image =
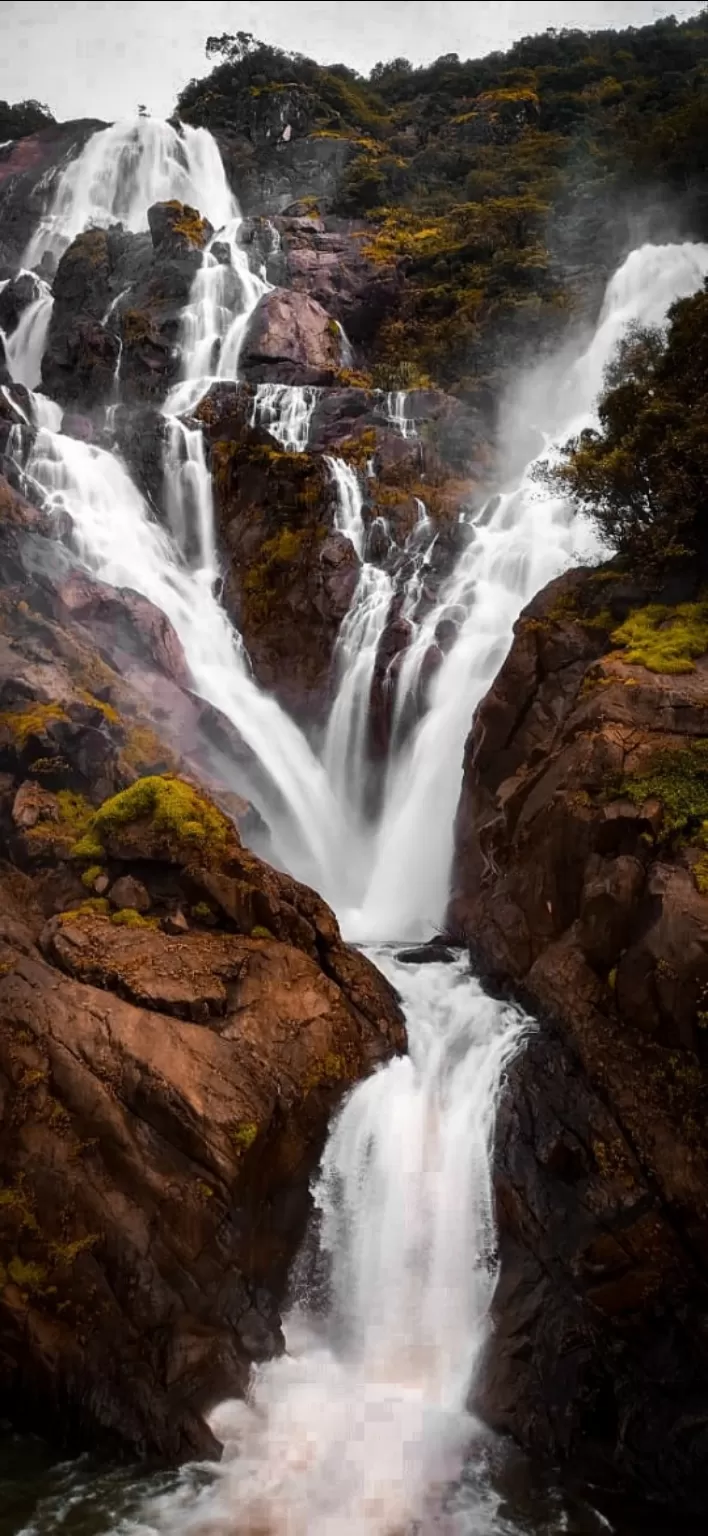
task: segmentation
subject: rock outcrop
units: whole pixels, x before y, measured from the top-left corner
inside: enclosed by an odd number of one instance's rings
[[[150,234],[132,234],[119,226],[85,231],[77,236],[60,260],[53,286],[54,304],[42,367],[43,389],[63,405],[91,413],[119,394],[124,402],[161,402],[180,367],[177,346],[181,315],[212,227],[193,209],[174,200],[148,209]]]
[[[203,1414],[218,1397],[244,1389],[250,1363],[280,1348],[278,1303],[308,1215],[308,1181],[322,1149],[331,1110],[349,1085],[406,1041],[396,999],[373,965],[342,943],[334,916],[316,894],[272,869],[241,843],[253,813],[217,776],[227,753],[235,775],[243,749],[229,724],[190,694],[180,645],[163,616],[135,594],[110,590],[76,569],[42,517],[0,481],[0,1336],[0,1417],[73,1447],[105,1445],[175,1460],[215,1451]],[[201,787],[206,779],[230,815]]]
[[[249,383],[274,382],[292,385],[331,385],[343,363],[341,338],[336,324],[321,305],[306,295],[287,289],[274,289],[264,295],[257,305],[248,323],[239,360],[241,376]]]
[[[552,584],[521,615],[510,656],[478,711],[466,749],[450,927],[468,939],[484,975],[528,1001],[543,1021],[511,1068],[500,1111],[495,1168],[502,1268],[495,1308],[496,1332],[480,1399],[489,1419],[535,1450],[563,1459],[595,1478],[629,1481],[643,1493],[685,1509],[706,1509],[703,1471],[708,1443],[708,1011],[708,883],[706,877],[708,659],[681,657],[679,642],[667,673],[660,669],[662,627],[686,623],[686,609],[646,607],[647,597],[610,571],[571,573]]]

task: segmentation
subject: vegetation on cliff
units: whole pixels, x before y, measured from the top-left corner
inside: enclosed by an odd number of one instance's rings
[[[578,506],[592,516],[604,538],[639,575],[663,573],[690,558],[703,568],[708,558],[708,530],[705,517],[705,489],[708,478],[708,403],[704,387],[708,372],[708,287],[671,307],[667,332],[639,327],[628,332],[606,374],[604,392],[599,403],[599,430],[588,429],[567,445],[564,461],[546,472],[550,481],[572,496]],[[627,644],[641,640],[645,650],[649,636],[645,623],[643,635],[627,635]],[[701,614],[700,634],[693,637],[701,655],[704,618]]]
[[[47,107],[34,99],[28,99],[23,101],[11,104],[4,100],[0,101],[0,143],[18,139],[37,132],[53,124],[55,119]]]
[[[599,242],[610,261],[620,259],[627,231],[616,211],[644,212],[648,205],[681,199],[681,218],[694,235],[704,233],[708,108],[708,12],[679,24],[669,16],[648,27],[591,33],[568,28],[520,40],[511,50],[473,61],[446,54],[430,65],[415,69],[404,58],[376,65],[368,81],[342,65],[324,67],[242,35],[209,39],[207,52],[221,60],[205,80],[191,81],[177,100],[182,119],[258,143],[277,142],[287,126],[289,143],[307,135],[347,138],[352,151],[331,211],[366,218],[374,225],[366,247],[383,264],[397,265],[405,277],[396,305],[380,326],[372,358],[380,369],[394,368],[402,356],[421,374],[484,402],[519,356],[519,346],[551,345],[568,312],[580,304],[578,272],[587,261],[589,246]]]

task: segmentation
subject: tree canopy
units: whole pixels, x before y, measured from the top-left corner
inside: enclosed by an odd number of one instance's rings
[[[6,101],[0,101],[0,143],[9,140],[18,139],[36,132],[54,123],[55,119],[47,107],[34,99],[28,99],[11,105]]]
[[[608,369],[598,411],[599,429],[586,431],[567,444],[562,463],[545,471],[546,478],[572,497],[578,507],[591,516],[608,544],[626,559],[631,569],[642,576],[657,576],[688,559],[708,568],[708,512],[705,504],[708,474],[708,283],[702,290],[672,306],[667,330],[634,327],[627,333]]]

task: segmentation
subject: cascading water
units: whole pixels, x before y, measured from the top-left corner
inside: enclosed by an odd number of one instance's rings
[[[106,227],[119,221],[131,231],[147,230],[147,209],[156,202],[176,199],[198,209],[218,230],[233,217],[233,201],[215,140],[206,129],[172,125],[156,119],[144,118],[115,124],[91,136],[81,153],[61,173],[50,207],[29,242],[23,258],[25,267],[34,268],[47,252],[58,260],[76,235],[90,226]]]
[[[294,386],[269,383],[256,386],[251,421],[252,426],[258,425],[264,427],[281,445],[286,451],[300,453],[305,451],[308,444],[311,420],[318,400],[319,390],[313,386]]]
[[[36,278],[40,286],[40,294],[24,310],[15,329],[8,338],[4,338],[7,367],[14,382],[24,385],[28,390],[36,390],[41,378],[41,367],[53,306],[53,299],[47,284]]]
[[[331,861],[341,833],[340,819],[323,770],[302,735],[275,702],[253,684],[243,647],[214,592],[213,529],[210,482],[204,471],[203,450],[196,446],[196,434],[172,435],[168,455],[173,455],[175,517],[195,515],[201,548],[191,569],[184,563],[172,541],[151,518],[149,509],[117,456],[44,428],[38,433],[25,469],[27,482],[48,508],[69,512],[77,550],[87,565],[106,583],[139,591],[167,615],[182,641],[197,692],[230,718],[261,766],[267,788],[259,787],[259,806],[272,824],[283,860],[307,879],[332,883]],[[317,796],[318,818],[311,815],[313,792]]]
[[[341,459],[328,456],[326,460],[337,491],[336,528],[351,541],[361,561],[359,577],[350,608],[340,630],[335,655],[336,689],[327,727],[323,755],[327,776],[339,804],[343,807],[348,820],[350,863],[347,879],[352,880],[355,864],[366,870],[368,851],[366,814],[368,782],[367,774],[369,705],[376,657],[393,596],[393,584],[388,573],[363,558],[365,532],[362,488],[355,471]]]
[[[222,1405],[213,1422],[225,1445],[224,1461],[200,1493],[188,1479],[167,1502],[147,1512],[138,1529],[183,1532],[267,1531],[273,1536],[384,1536],[437,1515],[447,1483],[456,1476],[476,1428],[464,1408],[485,1328],[495,1274],[488,1149],[499,1083],[523,1025],[518,1014],[485,997],[462,963],[405,968],[380,949],[375,957],[399,988],[406,1012],[411,1051],[354,1091],[333,1127],[316,1196],[321,1215],[321,1249],[330,1266],[326,1306],[309,1305],[306,1294],[286,1322],[288,1353],[255,1373],[250,1402]],[[575,556],[588,533],[563,504],[541,493],[528,472],[471,524],[471,541],[432,612],[421,623],[405,663],[413,680],[443,615],[463,614],[459,637],[437,674],[428,714],[391,768],[371,870],[356,852],[362,838],[361,806],[350,809],[357,788],[334,763],[343,741],[351,741],[358,684],[338,714],[351,666],[345,658],[322,765],[287,716],[253,684],[241,645],[214,594],[216,568],[210,485],[203,454],[190,428],[171,423],[165,464],[174,539],[159,529],[117,457],[60,435],[48,403],[33,407],[41,426],[25,471],[49,504],[69,510],[81,557],[107,581],[140,590],[168,615],[183,643],[197,690],[230,717],[261,763],[273,794],[265,807],[282,860],[334,898],[349,930],[368,938],[404,937],[439,919],[444,907],[463,741],[475,703],[504,656],[514,618],[531,593]],[[660,321],[672,299],[694,290],[708,270],[708,249],[676,246],[636,251],[609,285],[596,337],[564,381],[554,419],[542,424],[549,445],[589,420],[606,360],[628,320]],[[366,560],[361,488],[355,472],[338,459],[328,460],[338,497],[337,527],[351,539],[363,566],[341,643],[350,635],[352,665],[370,649],[367,583],[389,578]],[[118,180],[110,191],[104,146],[91,141],[82,157],[89,186],[72,176],[73,205],[57,196],[53,239],[91,212],[117,214]],[[205,365],[208,324],[198,322],[184,373]],[[136,221],[138,165],[126,155],[122,195]],[[235,218],[232,204],[215,218],[197,187],[188,195],[218,226]],[[170,162],[189,175],[188,136]],[[430,536],[422,509],[418,534],[421,550]],[[228,333],[221,317],[215,328],[222,343]],[[179,195],[173,182],[158,195]]]
[[[437,623],[448,613],[464,615],[457,641],[445,658],[432,685],[429,711],[398,761],[391,763],[367,887],[344,920],[349,932],[361,939],[429,933],[442,921],[447,900],[455,808],[459,794],[463,745],[475,706],[489,686],[509,647],[514,620],[533,594],[568,565],[592,554],[598,548],[587,526],[563,501],[540,488],[534,478],[534,459],[516,484],[471,521],[471,540],[433,610],[423,622],[402,670],[409,687],[435,638]],[[550,420],[538,424],[545,442],[539,460],[593,421],[593,404],[601,388],[604,370],[629,323],[661,324],[672,301],[695,291],[708,273],[708,246],[686,245],[646,246],[633,251],[609,283],[594,338],[558,384]]]
[[[241,218],[236,199],[229,193],[230,201],[228,219],[224,227],[218,229],[205,250],[202,265],[196,275],[183,317],[181,330],[182,380],[171,393],[167,408],[178,414],[191,409],[215,380],[233,380],[237,378],[239,356],[249,317],[258,301],[269,288],[268,283],[250,271],[246,254],[238,240]]]
[[[189,1488],[147,1511],[141,1534],[153,1529],[182,1536],[221,1532],[267,1532],[269,1536],[390,1536],[426,1516],[434,1520],[447,1486],[455,1478],[479,1428],[465,1409],[471,1374],[485,1340],[485,1321],[495,1282],[494,1235],[489,1157],[498,1082],[520,1036],[518,1013],[487,998],[461,962],[409,969],[380,951],[374,956],[401,992],[408,1022],[410,1053],[356,1088],[332,1128],[314,1200],[320,1212],[320,1244],[331,1268],[325,1313],[302,1303],[287,1320],[287,1353],[255,1372],[249,1402],[224,1403],[211,1418],[225,1451],[213,1483],[195,1497]]]
[[[407,391],[391,391],[386,394],[386,414],[389,421],[405,440],[418,436],[414,420],[406,414],[407,398]]]

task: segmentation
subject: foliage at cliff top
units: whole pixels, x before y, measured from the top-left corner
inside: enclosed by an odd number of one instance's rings
[[[221,60],[206,80],[192,81],[179,96],[178,113],[187,121],[256,141],[275,103],[282,104],[294,140],[311,134],[348,139],[353,153],[330,212],[365,217],[373,225],[366,249],[381,264],[398,263],[405,274],[398,306],[383,321],[371,360],[384,372],[404,357],[421,373],[482,403],[495,397],[506,370],[518,366],[520,343],[529,349],[552,342],[579,298],[588,261],[613,264],[650,224],[631,221],[647,211],[647,191],[661,212],[664,240],[681,225],[694,236],[708,233],[708,15],[707,11],[680,24],[667,17],[648,27],[590,33],[565,29],[523,39],[507,52],[466,61],[451,53],[420,69],[401,59],[377,65],[367,81],[343,65],[324,66],[259,42],[246,33],[209,39],[208,54]]]
[[[0,99],[0,143],[21,138],[34,133],[53,124],[55,120],[48,108],[34,99],[29,99],[13,104]]]
[[[605,389],[599,403],[599,430],[587,430],[566,446],[564,462],[547,471],[547,479],[571,495],[579,507],[591,515],[607,542],[641,574],[654,576],[690,559],[704,572],[708,563],[708,520],[705,515],[708,478],[708,284],[695,295],[677,302],[670,311],[667,331],[635,327],[625,336],[606,374]]]

